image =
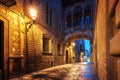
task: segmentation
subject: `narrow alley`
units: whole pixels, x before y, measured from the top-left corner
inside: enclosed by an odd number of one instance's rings
[[[88,62],[83,62],[79,63],[67,64],[54,67],[49,68],[35,72],[28,74],[24,75],[24,76],[11,79],[9,80],[98,80],[97,77],[97,76],[94,70],[93,69],[92,63]]]
[[[120,0],[0,0],[0,80],[120,80]]]

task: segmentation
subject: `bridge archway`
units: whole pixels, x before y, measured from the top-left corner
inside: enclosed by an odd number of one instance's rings
[[[87,30],[85,31],[78,31],[72,32],[68,34],[65,35],[65,39],[64,40],[65,42],[63,43],[69,43],[79,39],[87,39],[91,41],[92,43],[93,37],[93,31],[91,30]]]
[[[82,51],[77,50],[80,52],[76,52],[77,49],[75,48],[77,47],[72,44],[76,42],[74,41],[81,40],[87,40],[91,43],[89,44],[92,45],[93,36],[92,31],[88,30],[90,31],[83,31],[79,32],[81,31],[77,32],[78,31],[74,32],[71,33],[67,34],[66,33],[65,39],[65,43],[64,41],[65,45],[65,58],[68,62],[66,63],[79,62],[80,61],[87,61],[88,57],[86,58],[86,56],[87,52],[89,52],[89,54],[92,52],[88,51],[88,49],[86,53],[86,50]],[[82,60],[83,58],[84,57],[84,60]],[[86,44],[85,42],[84,44]],[[92,47],[91,45],[90,47]],[[66,52],[67,50],[67,54]],[[82,54],[83,52],[83,56]],[[85,58],[87,59],[85,60],[85,59]]]

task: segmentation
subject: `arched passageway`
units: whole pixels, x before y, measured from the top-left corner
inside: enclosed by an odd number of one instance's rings
[[[91,45],[90,40],[84,39],[80,39],[73,42],[75,42],[75,53],[76,57],[75,55],[76,59],[76,62],[90,62],[91,55],[92,47],[92,43]]]
[[[70,63],[83,62],[90,62],[91,61],[91,57],[92,45],[91,40],[86,39],[82,38],[82,39],[75,40],[68,43],[67,44],[65,48],[66,50],[65,54],[66,62],[66,63]]]

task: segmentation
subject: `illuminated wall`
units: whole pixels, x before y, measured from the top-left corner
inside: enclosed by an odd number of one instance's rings
[[[27,55],[28,61],[26,62],[26,43],[25,27],[26,27],[25,23],[29,21],[31,21],[31,19],[26,9],[27,9],[27,2],[23,2],[23,0],[16,0],[16,2],[17,4],[8,8],[3,5],[0,5],[0,10],[1,8],[0,15],[0,20],[3,21],[4,25],[4,51],[3,56],[4,54],[3,66],[4,64],[2,71],[0,69],[0,72],[4,72],[4,76],[7,78],[5,74],[7,74],[8,73],[10,77],[14,77],[18,75],[26,73],[26,63],[27,63],[28,64],[27,69],[28,72],[36,71],[37,70],[46,68],[57,65],[63,64],[63,55],[62,57],[63,51],[63,43],[62,45],[63,38],[61,35],[61,10],[62,12],[60,1],[58,0],[54,0],[50,2],[45,2],[47,1],[42,2],[42,1],[40,2],[36,0],[34,1],[37,5],[36,6],[40,7],[38,8],[38,12],[37,23],[32,25],[32,26],[27,33],[27,39],[28,47],[27,45],[28,53],[28,57]],[[43,50],[43,38],[46,37],[50,39],[50,41],[49,48],[52,50],[48,53],[44,53]],[[52,25],[51,25],[46,22],[46,3],[48,3],[49,7],[52,11],[52,14],[51,19]],[[58,44],[60,45],[58,48]],[[46,35],[48,36],[43,36]],[[29,1],[28,2],[29,4]],[[56,9],[57,8],[59,9]]]

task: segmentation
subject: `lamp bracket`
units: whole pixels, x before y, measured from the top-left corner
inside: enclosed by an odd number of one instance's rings
[[[35,21],[29,21],[31,22],[26,22],[25,25],[26,31],[28,32],[30,28],[31,28],[34,23],[35,25]]]

